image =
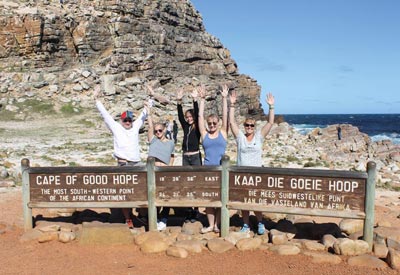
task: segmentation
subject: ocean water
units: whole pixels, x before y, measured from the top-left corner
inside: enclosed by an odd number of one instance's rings
[[[323,129],[329,125],[338,124],[350,124],[359,128],[360,131],[369,135],[373,141],[385,140],[389,139],[396,144],[400,144],[400,114],[308,114],[294,115],[283,115],[286,122],[287,122],[301,133],[306,134],[313,129],[318,127]]]

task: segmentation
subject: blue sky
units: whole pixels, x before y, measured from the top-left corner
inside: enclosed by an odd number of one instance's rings
[[[276,104],[276,114],[334,114],[377,113],[400,113],[400,0],[318,0],[283,0],[279,1],[265,0],[249,1],[229,0],[190,0],[201,14],[207,32],[219,38],[225,47],[229,49],[233,58],[237,62],[240,73],[246,74],[257,80],[262,89],[261,100],[266,111],[265,92],[274,93]]]

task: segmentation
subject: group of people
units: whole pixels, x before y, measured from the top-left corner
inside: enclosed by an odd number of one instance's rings
[[[206,92],[206,86],[202,85],[192,90],[191,96],[194,107],[183,112],[182,103],[184,92],[182,88],[176,94],[178,118],[183,131],[182,150],[182,166],[211,165],[219,165],[226,150],[229,128],[235,138],[237,145],[237,166],[262,166],[262,147],[264,139],[271,129],[274,122],[274,98],[272,94],[267,95],[266,101],[269,106],[268,122],[259,130],[256,129],[256,122],[254,118],[249,117],[245,119],[243,124],[244,130],[240,129],[235,117],[235,107],[238,97],[234,89],[229,95],[229,89],[227,85],[221,85],[222,105],[222,121],[217,114],[204,115]],[[120,123],[116,122],[106,110],[101,102],[97,100],[96,105],[102,116],[107,126],[113,134],[114,142],[114,155],[119,166],[132,165],[141,165],[139,146],[139,130],[143,125],[146,119],[148,120],[148,141],[149,145],[148,156],[155,158],[155,165],[161,166],[174,165],[174,149],[177,137],[170,139],[166,138],[168,129],[164,123],[153,122],[151,104],[144,102],[144,108],[138,117],[134,119],[133,113],[129,111],[123,112],[120,117]],[[217,208],[206,208],[206,213],[209,226],[202,229],[202,233],[212,232],[219,232],[220,214]],[[166,228],[169,211],[168,206],[158,210],[158,218],[157,229],[162,230]],[[240,232],[250,232],[249,211],[242,211],[243,225]],[[131,209],[121,209],[128,227],[133,228],[133,223],[131,217],[132,213]],[[265,231],[261,212],[255,212],[258,222],[257,233],[262,235]],[[195,221],[198,214],[198,209],[191,209],[187,221]],[[147,84],[147,88],[150,98],[154,95],[153,87]],[[97,87],[94,93],[98,100],[101,88]],[[204,150],[204,163],[200,149],[200,143]],[[139,216],[145,215],[145,209],[140,209]],[[229,110],[228,107],[228,95],[229,97]],[[110,211],[119,211],[114,209]]]

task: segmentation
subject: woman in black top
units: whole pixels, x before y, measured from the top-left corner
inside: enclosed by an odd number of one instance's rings
[[[200,133],[198,126],[198,106],[197,99],[198,93],[196,88],[191,94],[193,101],[193,109],[190,109],[183,113],[182,105],[183,91],[182,89],[178,91],[177,98],[178,104],[177,102],[178,117],[183,130],[184,134],[182,145],[182,149],[183,153],[182,158],[182,166],[191,165],[202,165],[201,158],[201,154],[199,149]]]

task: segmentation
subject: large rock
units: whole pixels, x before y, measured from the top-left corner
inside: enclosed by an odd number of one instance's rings
[[[387,257],[387,261],[391,268],[395,269],[400,270],[400,252],[394,249],[390,248],[389,247],[389,252]]]
[[[212,239],[207,242],[207,246],[210,251],[218,253],[222,253],[232,249],[234,246],[231,242],[218,238],[214,239]]]
[[[383,261],[379,259],[376,257],[369,255],[361,255],[353,257],[352,257],[348,259],[348,264],[352,266],[356,266],[374,268],[383,268],[387,267],[387,264]]]
[[[140,246],[140,250],[145,253],[155,253],[162,252],[166,251],[169,246],[169,245],[164,239],[160,238],[150,238],[152,239],[148,239],[141,244]]]
[[[166,254],[169,256],[175,257],[178,258],[187,258],[188,254],[188,253],[184,248],[171,246],[166,250]]]
[[[236,246],[239,250],[243,251],[248,250],[253,250],[257,249],[261,246],[262,242],[262,239],[258,238],[246,238],[239,240],[236,244]]]
[[[369,246],[367,242],[360,240],[353,240],[345,238],[342,238],[338,239],[338,242],[334,243],[334,250],[336,254],[341,255],[352,256],[364,254],[368,252],[369,248]]]
[[[356,232],[361,231],[362,231],[363,227],[363,220],[349,219],[344,219],[340,222],[339,226],[341,230],[345,233],[349,235]]]
[[[328,253],[314,252],[309,251],[305,251],[303,254],[311,257],[312,258],[311,262],[316,263],[321,263],[338,264],[342,262],[341,258],[339,256]]]
[[[280,255],[296,255],[300,253],[301,252],[300,248],[294,245],[284,244],[282,245],[278,245],[270,247],[269,250],[275,252]]]
[[[204,247],[202,243],[203,242],[201,242],[197,240],[188,240],[184,241],[179,241],[174,244],[174,246],[182,248],[192,253],[201,253]]]

